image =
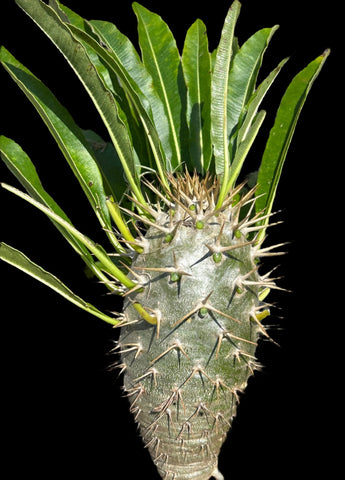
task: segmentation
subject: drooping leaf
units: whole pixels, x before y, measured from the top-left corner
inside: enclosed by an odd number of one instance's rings
[[[133,192],[141,203],[146,203],[141,191],[132,149],[131,141],[126,128],[124,124],[119,117],[117,105],[112,92],[106,86],[92,62],[87,53],[84,46],[76,39],[68,28],[53,9],[40,0],[16,0],[16,2],[40,27],[63,54],[78,76],[94,103],[109,133],[109,135],[116,149],[127,178]]]
[[[230,163],[228,146],[227,121],[227,109],[228,87],[229,70],[231,61],[235,27],[237,19],[239,15],[241,6],[239,2],[235,0],[231,6],[226,17],[216,54],[212,79],[211,92],[211,129],[215,160],[215,170],[217,175],[223,175],[223,180],[222,187],[219,195],[217,207],[221,205],[225,196],[228,179]]]
[[[33,199],[41,203],[50,209],[67,222],[71,224],[70,220],[65,213],[45,190],[42,185],[35,168],[29,157],[21,148],[21,147],[12,140],[4,136],[0,136],[0,155],[5,164],[23,186]],[[89,251],[82,242],[81,242],[60,224],[51,219],[53,223],[60,232],[81,257],[88,267],[110,290],[114,290],[113,285],[98,267]],[[120,252],[123,249],[114,236],[114,244]]]
[[[264,209],[266,214],[270,214],[284,163],[300,113],[311,87],[321,70],[330,52],[327,49],[324,53],[311,62],[300,72],[296,75],[288,87],[282,99],[278,109],[275,121],[270,133],[263,156],[258,176],[258,191],[257,189],[256,211],[258,212]],[[265,235],[265,229],[261,229],[258,242],[263,240]],[[264,225],[268,225],[269,219],[264,220]]]
[[[180,55],[174,38],[169,28],[159,15],[152,13],[144,7],[135,2],[133,8],[138,20],[138,24],[139,42],[141,50],[143,63],[150,74],[153,80],[155,88],[164,106],[165,112],[169,126],[171,153],[170,166],[169,170],[179,168],[182,160],[181,153],[181,129],[183,126],[181,119],[184,106],[182,93],[185,88],[181,67]]]
[[[62,282],[55,276],[48,272],[38,265],[33,262],[20,251],[4,243],[0,243],[0,259],[24,272],[52,289],[66,299],[80,308],[95,316],[112,325],[117,325],[119,321],[105,314],[89,303],[86,302],[74,293]]]
[[[211,111],[210,107],[211,95],[211,57],[209,51],[205,25],[201,20],[197,20],[190,28],[187,33],[182,54],[182,65],[187,88],[187,121],[189,128],[189,137],[191,170],[195,169],[200,173],[204,174],[209,170],[212,154],[211,129]]]
[[[58,215],[52,210],[16,188],[6,184],[2,183],[1,186],[31,204],[44,213],[51,219],[63,227],[73,236],[85,246],[99,261],[103,270],[111,275],[128,288],[133,288],[136,284],[126,276],[112,261],[101,246],[97,245],[90,239],[79,231],[71,224]]]
[[[106,205],[106,196],[104,192],[101,176],[97,165],[80,129],[76,124],[67,110],[61,105],[53,94],[44,84],[19,62],[3,47],[0,49],[0,61],[13,79],[33,104],[52,134],[84,191],[95,213],[98,217],[103,228],[110,228],[110,217]]]

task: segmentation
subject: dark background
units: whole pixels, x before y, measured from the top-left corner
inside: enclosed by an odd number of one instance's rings
[[[262,75],[271,71],[283,57],[292,56],[264,101],[269,114],[251,161],[258,162],[280,98],[292,77],[310,61],[331,46],[332,52],[304,107],[286,163],[275,207],[283,224],[271,230],[267,244],[289,241],[286,255],[266,264],[267,270],[278,262],[279,285],[293,292],[274,292],[270,299],[280,307],[272,311],[272,336],[281,347],[262,341],[257,355],[266,368],[251,380],[220,458],[220,468],[226,479],[265,476],[266,480],[297,475],[309,477],[332,467],[334,460],[330,452],[340,419],[336,404],[339,396],[336,380],[340,375],[340,328],[344,316],[339,299],[339,279],[342,275],[340,207],[342,203],[340,134],[334,127],[339,121],[337,108],[342,96],[340,89],[341,68],[340,41],[337,37],[337,18],[342,12],[326,9],[324,2],[305,1],[243,0],[237,32],[241,43],[260,28],[281,24],[266,54]],[[112,361],[109,352],[118,333],[100,321],[75,307],[45,287],[5,264],[0,263],[1,299],[1,366],[2,408],[1,423],[3,467],[8,472],[3,478],[13,478],[23,474],[48,479],[54,475],[101,480],[111,478],[159,478],[142,444],[128,411],[126,399],[121,398],[121,382],[108,368]],[[34,162],[46,189],[68,214],[76,226],[95,240],[103,240],[92,212],[58,149],[32,106],[4,71],[0,69],[0,132],[18,142]],[[73,291],[101,308],[117,310],[119,304],[116,298],[103,295],[105,289],[83,276],[82,264],[44,215],[7,192],[0,190],[0,239],[23,251],[32,259],[62,279]],[[11,0],[2,1],[0,13],[0,42],[49,86],[82,127],[104,132],[95,110],[73,73],[45,36]],[[198,16],[206,22],[211,47],[215,49],[230,1],[216,0],[209,2],[144,0],[141,4],[164,17],[182,48],[185,32]],[[67,0],[63,2],[84,17],[110,20],[136,42],[136,20],[129,2]],[[15,185],[16,181],[2,164],[0,168],[0,180]]]

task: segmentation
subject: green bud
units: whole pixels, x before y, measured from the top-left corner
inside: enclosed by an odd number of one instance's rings
[[[180,280],[181,276],[180,274],[176,272],[172,272],[170,275],[170,281],[172,282],[176,282]]]
[[[221,261],[222,257],[222,256],[221,252],[215,252],[212,256],[213,259],[215,263],[219,263]]]
[[[170,233],[166,235],[164,240],[166,243],[170,243],[173,239],[173,234]]]

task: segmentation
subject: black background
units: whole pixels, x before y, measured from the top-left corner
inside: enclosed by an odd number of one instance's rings
[[[249,161],[258,162],[280,98],[292,77],[310,61],[331,46],[332,52],[305,105],[285,166],[275,207],[284,223],[272,229],[267,243],[289,242],[286,256],[267,262],[266,270],[279,262],[280,285],[292,293],[274,292],[270,299],[280,307],[273,310],[271,335],[281,347],[263,341],[257,355],[266,368],[252,379],[241,401],[238,414],[220,457],[220,468],[226,479],[260,477],[268,479],[297,475],[310,477],[335,465],[330,446],[340,427],[337,401],[340,396],[336,381],[340,375],[340,331],[344,316],[339,294],[343,267],[341,253],[342,157],[338,110],[341,100],[341,58],[336,19],[342,13],[326,8],[325,2],[303,1],[243,0],[237,32],[241,43],[260,28],[281,24],[266,54],[262,75],[267,74],[283,57],[292,56],[264,101],[268,115],[263,132]],[[78,309],[45,287],[5,264],[0,263],[1,299],[1,425],[4,478],[13,478],[23,474],[48,479],[55,475],[102,480],[110,478],[159,478],[142,444],[121,394],[121,381],[106,369],[113,359],[108,354],[117,333],[97,319]],[[68,214],[78,229],[100,242],[103,238],[90,209],[62,156],[34,109],[5,72],[0,70],[0,132],[18,142],[34,161],[46,189]],[[0,239],[23,251],[32,259],[62,279],[73,291],[101,308],[117,310],[119,303],[116,298],[105,296],[103,287],[84,278],[81,262],[43,214],[6,192],[0,189]],[[82,127],[105,131],[90,101],[72,72],[45,36],[13,2],[1,1],[0,42],[49,86]],[[143,5],[162,16],[168,22],[181,48],[186,30],[198,16],[206,22],[211,48],[215,48],[230,1],[219,0],[208,2],[177,0],[173,2],[146,0]],[[136,20],[130,2],[66,0],[66,4],[84,17],[110,20],[136,42]],[[17,186],[17,182],[2,164],[0,168],[0,180]]]

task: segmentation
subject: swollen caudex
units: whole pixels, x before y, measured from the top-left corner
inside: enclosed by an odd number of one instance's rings
[[[124,373],[124,391],[130,402],[133,415],[138,424],[142,438],[152,457],[162,478],[180,480],[206,480],[212,476],[222,478],[217,469],[217,458],[234,416],[240,393],[245,389],[248,379],[259,366],[254,355],[258,338],[264,331],[259,319],[267,311],[260,298],[263,291],[273,285],[272,281],[259,275],[256,261],[255,232],[245,235],[241,233],[254,226],[250,219],[254,191],[243,194],[239,188],[229,194],[222,208],[216,210],[214,206],[219,184],[207,180],[199,181],[198,177],[183,176],[169,180],[173,190],[167,193],[166,205],[161,207],[153,224],[152,220],[146,233],[142,253],[136,252],[131,268],[135,276],[145,274],[145,283],[126,295],[123,313],[126,323],[121,329],[117,350],[121,357],[119,366]]]

